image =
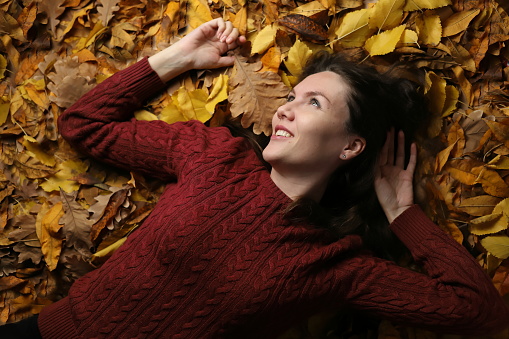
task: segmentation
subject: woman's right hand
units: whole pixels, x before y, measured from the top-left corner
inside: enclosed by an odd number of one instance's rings
[[[240,34],[237,28],[234,28],[232,23],[221,18],[217,18],[201,25],[179,41],[160,52],[149,58],[150,65],[163,81],[167,81],[182,73],[191,69],[207,69],[224,67],[232,65],[235,57],[226,55],[225,53],[244,43],[247,39]]]

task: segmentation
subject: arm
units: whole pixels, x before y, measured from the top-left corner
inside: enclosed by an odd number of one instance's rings
[[[85,95],[59,117],[59,130],[63,137],[84,153],[113,165],[165,178],[177,176],[179,166],[187,161],[186,153],[190,148],[188,142],[196,143],[207,138],[198,138],[192,133],[203,132],[203,128],[196,123],[180,124],[169,125],[161,121],[145,122],[132,119],[133,113],[138,109],[151,97],[165,88],[165,81],[190,69],[204,67],[221,67],[233,64],[233,58],[222,56],[225,52],[243,42],[246,38],[238,36],[238,30],[219,18],[204,24],[178,42],[148,59],[143,60],[109,78]],[[227,41],[234,40],[229,44],[221,40],[218,36],[226,36]],[[193,151],[199,151],[201,147],[194,147]]]
[[[376,311],[393,320],[417,326],[427,326],[434,329],[464,334],[492,332],[506,328],[509,324],[509,311],[493,285],[491,280],[468,251],[437,227],[413,202],[413,191],[412,182],[416,161],[416,146],[412,144],[407,169],[404,168],[404,136],[401,131],[398,136],[398,151],[394,152],[394,132],[391,131],[381,152],[375,178],[375,189],[381,205],[391,225],[391,229],[411,252],[416,262],[424,268],[427,274],[413,272],[389,263],[374,263],[377,259],[369,259],[374,266],[363,265],[364,276],[362,280],[373,284],[366,293],[377,291],[377,295],[372,298],[386,299],[385,306],[378,305]],[[356,299],[354,303],[368,303]]]
[[[391,262],[367,255],[355,256],[342,262],[335,272],[339,293],[345,295],[345,301],[352,307],[369,312],[401,324],[419,327],[434,331],[469,335],[495,333],[509,326],[509,310],[490,280],[472,256],[460,245],[429,220],[418,206],[414,205],[397,217],[391,225],[392,230],[410,250],[417,263],[423,267],[426,273],[415,272],[399,266]]]

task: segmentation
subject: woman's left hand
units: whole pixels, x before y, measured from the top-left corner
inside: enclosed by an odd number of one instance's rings
[[[413,177],[416,164],[417,152],[415,143],[411,145],[409,162],[405,170],[405,156],[404,143],[405,136],[401,130],[398,134],[398,145],[396,155],[394,148],[394,130],[391,130],[388,134],[384,145],[379,156],[378,165],[376,169],[374,183],[376,192],[380,203],[390,223],[392,223],[394,219],[413,204]]]

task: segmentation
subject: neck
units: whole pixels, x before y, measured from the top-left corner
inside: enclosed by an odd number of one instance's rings
[[[324,177],[317,176],[316,173],[311,175],[304,173],[298,173],[284,172],[273,167],[271,171],[271,178],[277,187],[293,200],[303,197],[311,198],[317,202],[321,200],[326,188],[328,180],[328,176]]]

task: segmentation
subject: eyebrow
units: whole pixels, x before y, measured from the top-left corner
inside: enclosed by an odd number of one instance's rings
[[[332,105],[331,101],[330,101],[326,95],[319,91],[309,91],[304,93],[304,96],[308,97],[313,96],[320,96],[322,97],[329,102],[330,105]],[[290,93],[295,94],[295,91],[292,89]]]

